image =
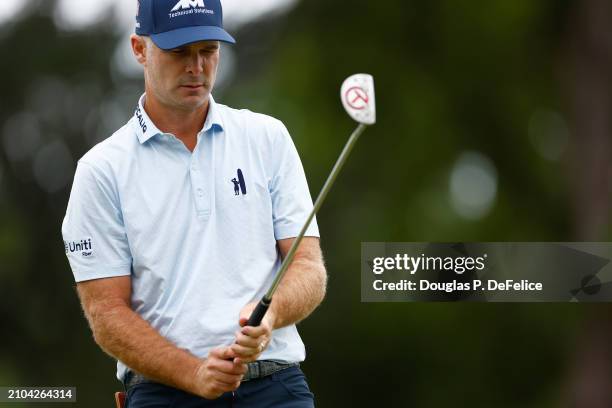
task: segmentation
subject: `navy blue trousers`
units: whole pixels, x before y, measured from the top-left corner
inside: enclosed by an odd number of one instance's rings
[[[310,391],[303,373],[298,366],[276,372],[269,376],[244,382],[240,386],[235,392],[226,393],[214,400],[207,400],[162,384],[152,383],[142,383],[131,387],[128,391],[126,408],[277,408],[314,408],[314,396]]]

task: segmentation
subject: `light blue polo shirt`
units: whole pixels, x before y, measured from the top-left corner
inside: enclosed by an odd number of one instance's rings
[[[143,110],[144,94],[131,120],[110,137],[94,147],[79,160],[62,229],[66,253],[76,281],[131,275],[132,283],[131,307],[163,336],[178,346],[204,359],[211,348],[232,343],[238,326],[239,310],[248,303],[259,300],[269,287],[282,262],[275,241],[297,236],[312,207],[312,202],[302,165],[289,133],[281,122],[271,117],[218,104],[210,96],[210,107],[204,126],[197,136],[197,145],[191,153],[180,140],[159,130]],[[261,358],[295,362],[304,360],[306,351],[294,324],[274,331],[271,343]],[[316,220],[313,220],[306,236],[319,236]],[[118,361],[118,379],[123,377],[127,367]]]

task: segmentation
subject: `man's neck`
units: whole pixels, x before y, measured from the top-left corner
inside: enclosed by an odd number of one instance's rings
[[[173,109],[159,102],[152,94],[147,93],[143,102],[143,107],[148,116],[158,129],[165,133],[170,133],[183,142],[190,151],[193,151],[197,142],[197,134],[202,128],[207,116],[210,104],[210,98],[199,108],[192,110],[185,110]]]

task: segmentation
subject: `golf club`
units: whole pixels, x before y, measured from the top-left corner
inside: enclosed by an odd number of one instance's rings
[[[355,74],[345,80],[341,88],[341,97],[343,105],[349,116],[359,123],[358,127],[354,130],[346,144],[319,194],[307,219],[283,261],[279,270],[267,293],[262,298],[252,313],[247,323],[248,326],[259,326],[272,301],[273,296],[288,268],[303,237],[313,218],[320,208],[356,142],[367,126],[375,123],[376,118],[374,84],[373,77],[368,74]]]

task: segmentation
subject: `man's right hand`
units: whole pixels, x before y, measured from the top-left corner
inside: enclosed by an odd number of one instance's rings
[[[233,361],[235,354],[230,347],[219,347],[210,351],[208,357],[202,361],[195,374],[195,393],[200,396],[207,399],[215,399],[219,397],[224,393],[234,391],[238,388],[243,377],[247,370],[247,365],[243,363],[235,364]]]

